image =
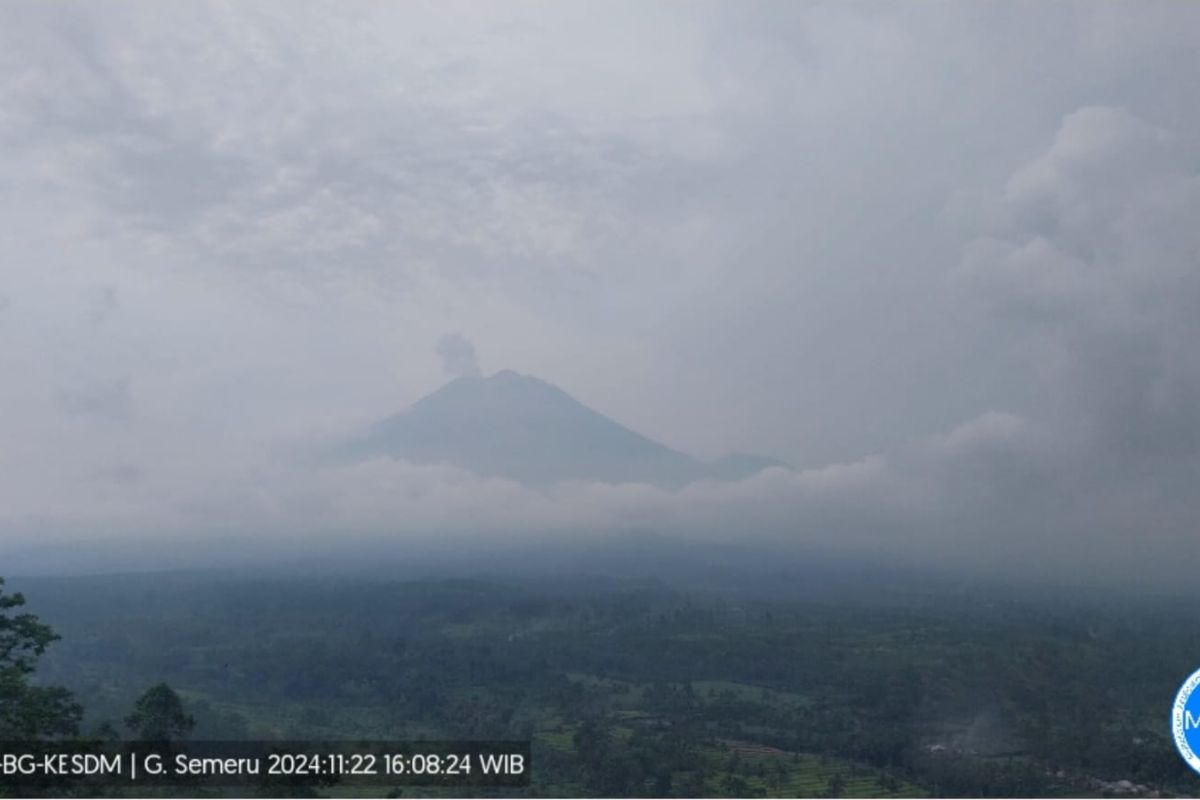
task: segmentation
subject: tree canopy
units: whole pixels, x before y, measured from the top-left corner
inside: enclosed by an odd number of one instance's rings
[[[168,742],[186,737],[194,727],[196,721],[186,712],[180,696],[166,683],[159,683],[148,690],[136,701],[133,712],[126,718],[126,726],[141,740],[160,742]]]
[[[25,606],[25,597],[19,593],[5,593],[4,579],[0,577],[0,740],[38,740],[77,736],[82,709],[67,689],[29,685],[29,678],[35,669],[37,660],[58,637],[49,626],[43,623],[33,614],[15,611]]]

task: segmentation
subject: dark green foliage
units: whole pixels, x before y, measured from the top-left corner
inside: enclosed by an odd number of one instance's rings
[[[154,742],[170,742],[186,738],[195,725],[194,719],[186,712],[182,701],[178,694],[165,683],[159,683],[148,690],[136,701],[133,712],[126,717],[125,723],[136,739]]]
[[[21,593],[5,594],[4,580],[0,577],[0,740],[27,741],[69,737],[77,734],[82,711],[69,692],[62,688],[30,685],[29,679],[39,658],[58,637],[51,628],[30,613],[13,613],[25,605],[25,599]]]
[[[1172,793],[1195,792],[1195,780],[1170,747],[1164,720],[1178,682],[1200,663],[1200,625],[1188,604],[1132,598],[1015,597],[999,592],[909,586],[906,593],[830,598],[743,591],[676,590],[651,581],[377,581],[146,577],[115,582],[88,578],[38,586],[39,608],[67,637],[44,658],[43,677],[75,687],[98,718],[119,718],[135,699],[116,688],[167,679],[189,698],[165,716],[191,715],[214,738],[534,738],[535,792],[564,795],[685,796],[730,794],[890,796],[918,793],[964,796],[1096,794],[1099,781],[1127,779]]]

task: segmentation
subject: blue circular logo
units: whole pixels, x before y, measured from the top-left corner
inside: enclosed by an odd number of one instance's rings
[[[1200,690],[1200,669],[1188,677],[1177,693],[1172,712],[1172,731],[1175,744],[1180,755],[1193,770],[1200,773]]]

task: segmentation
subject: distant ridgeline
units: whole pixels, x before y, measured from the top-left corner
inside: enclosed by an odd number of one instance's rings
[[[335,447],[330,456],[339,461],[358,461],[382,455],[419,464],[448,463],[484,477],[504,477],[534,486],[567,480],[648,483],[672,489],[700,480],[740,480],[772,467],[789,467],[779,460],[737,453],[709,463],[699,460],[647,438],[590,409],[560,389],[540,379],[505,370],[488,377],[459,377],[414,404],[409,410],[379,421],[358,437]]]

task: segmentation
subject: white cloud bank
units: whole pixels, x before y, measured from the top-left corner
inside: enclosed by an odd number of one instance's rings
[[[14,5],[0,50],[0,548],[54,534],[334,531],[649,529],[737,539],[768,534],[920,561],[1121,577],[1183,579],[1200,550],[1200,157],[1200,105],[1189,82],[1199,51],[1196,5],[802,6],[614,6],[600,18],[573,4],[446,12],[442,6],[77,6]],[[397,410],[452,373],[477,370],[473,341],[488,364],[540,375],[631,426],[699,455],[758,449],[807,467],[670,492],[647,486],[568,483],[539,491],[450,469],[380,460],[342,468],[306,466],[304,447]]]

